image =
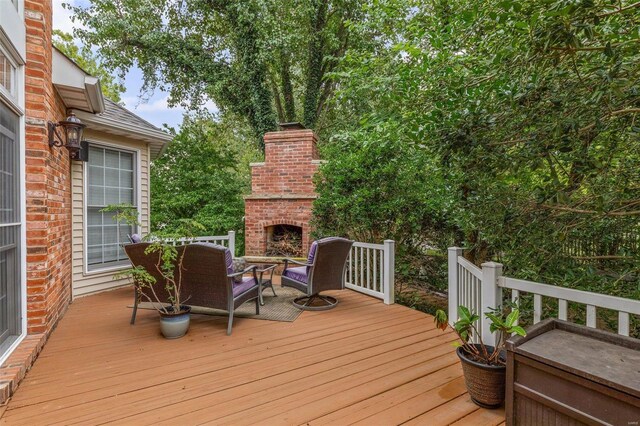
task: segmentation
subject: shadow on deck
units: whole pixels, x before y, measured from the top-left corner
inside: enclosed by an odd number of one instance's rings
[[[156,312],[139,310],[136,326],[129,326],[131,289],[125,288],[76,300],[53,333],[41,355],[6,408],[0,424],[100,424],[110,422],[125,424],[293,424],[396,424],[405,423],[437,425],[455,423],[496,425],[504,422],[504,410],[483,410],[474,405],[466,393],[460,365],[452,346],[454,335],[434,328],[432,316],[398,305],[387,306],[379,301],[352,291],[330,292],[340,299],[340,304],[332,311],[304,313],[292,323],[237,318],[231,337],[225,335],[226,317],[194,315],[187,337],[172,341],[160,337]]]

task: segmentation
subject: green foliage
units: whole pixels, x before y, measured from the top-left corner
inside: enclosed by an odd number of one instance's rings
[[[497,339],[495,345],[491,351],[486,347],[479,334],[475,324],[480,318],[478,315],[472,312],[467,308],[461,305],[457,307],[458,318],[451,327],[448,322],[447,314],[442,310],[438,310],[434,316],[434,321],[437,327],[444,331],[449,327],[454,331],[461,341],[462,347],[465,352],[480,361],[490,365],[499,364],[504,364],[504,360],[500,356],[505,344],[507,338],[514,334],[521,336],[526,336],[525,330],[521,327],[517,325],[520,315],[520,311],[516,308],[508,306],[504,309],[501,308],[491,309],[484,314],[490,321],[490,329],[491,333],[497,333]],[[480,342],[476,345],[470,343],[474,333]]]
[[[88,46],[84,45],[79,46],[71,34],[65,33],[59,30],[53,30],[53,45],[73,61],[86,72],[91,75],[100,79],[100,85],[104,96],[117,103],[121,102],[121,94],[125,92],[125,88],[121,80],[115,77],[103,66],[102,62],[98,56],[92,52]]]
[[[640,129],[637,124],[640,111],[640,10],[634,2],[539,0],[524,2],[493,0],[480,3],[468,0],[381,0],[364,8],[364,18],[349,23],[349,31],[368,41],[347,51],[337,70],[331,76],[340,88],[335,97],[334,114],[347,118],[340,123],[341,132],[323,150],[330,162],[322,168],[316,205],[320,233],[334,232],[371,241],[390,237],[402,242],[406,254],[421,253],[455,244],[467,248],[466,257],[476,264],[491,259],[504,263],[510,276],[639,299],[640,295],[640,210]],[[408,259],[398,256],[401,266]],[[373,229],[369,236],[363,228]]]
[[[277,121],[303,121],[309,128],[316,125],[335,89],[335,84],[324,77],[332,71],[348,46],[357,42],[355,35],[349,35],[345,23],[346,19],[353,18],[360,9],[361,0],[318,0],[314,1],[288,0],[191,0],[187,2],[158,0],[93,0],[90,5],[68,6],[74,13],[74,18],[84,26],[74,32],[89,46],[96,46],[108,66],[123,73],[135,65],[141,69],[145,80],[144,93],[159,87],[170,92],[169,105],[184,104],[195,108],[203,104],[206,99],[212,99],[224,114],[231,113],[247,121],[260,144],[264,132],[275,130]]]
[[[243,229],[244,203],[243,196],[250,191],[250,176],[249,163],[260,159],[260,154],[252,143],[251,132],[229,119],[218,122],[207,116],[185,117],[180,131],[166,150],[151,166],[151,227],[158,232],[171,231],[180,227],[183,220],[190,219],[204,226],[201,235],[225,235],[230,230],[239,231],[237,245],[241,253],[243,249]]]
[[[113,218],[116,222],[121,223],[125,223],[133,227],[134,229],[142,225],[139,220],[139,213],[137,207],[127,203],[123,203],[121,204],[115,204],[109,205],[99,211],[102,212],[107,212],[114,213]]]

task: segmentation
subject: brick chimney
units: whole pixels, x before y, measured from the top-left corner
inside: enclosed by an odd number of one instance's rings
[[[299,229],[302,243],[301,252],[306,255],[310,244],[310,223],[313,201],[317,196],[312,179],[320,163],[317,147],[317,137],[312,130],[305,129],[299,124],[280,125],[285,130],[264,134],[265,162],[251,164],[252,186],[252,194],[245,197],[245,255],[250,256],[265,256],[267,249],[268,240],[273,234],[274,228],[284,226],[290,229]]]

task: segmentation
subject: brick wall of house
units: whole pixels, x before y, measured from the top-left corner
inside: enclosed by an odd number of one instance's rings
[[[288,130],[268,133],[264,136],[265,147],[265,162],[252,164],[252,193],[245,198],[245,254],[249,256],[261,256],[266,253],[266,227],[283,224],[302,227],[302,246],[304,253],[309,249],[311,229],[309,223],[311,219],[313,200],[317,197],[313,181],[313,177],[319,165],[319,159],[316,136],[312,130]]]
[[[65,108],[52,83],[52,6],[50,0],[25,0],[25,11],[27,59],[25,70],[26,142],[27,293],[28,334],[47,333],[54,327],[70,302],[71,292],[71,178],[68,150],[62,148],[52,148],[48,147],[47,121],[57,122],[65,118]]]

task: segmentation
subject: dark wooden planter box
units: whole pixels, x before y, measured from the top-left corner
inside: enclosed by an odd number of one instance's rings
[[[513,337],[507,341],[507,366],[506,415],[507,425],[548,425],[605,424],[635,426],[640,424],[640,340],[626,337],[550,318],[530,328],[526,337]]]

